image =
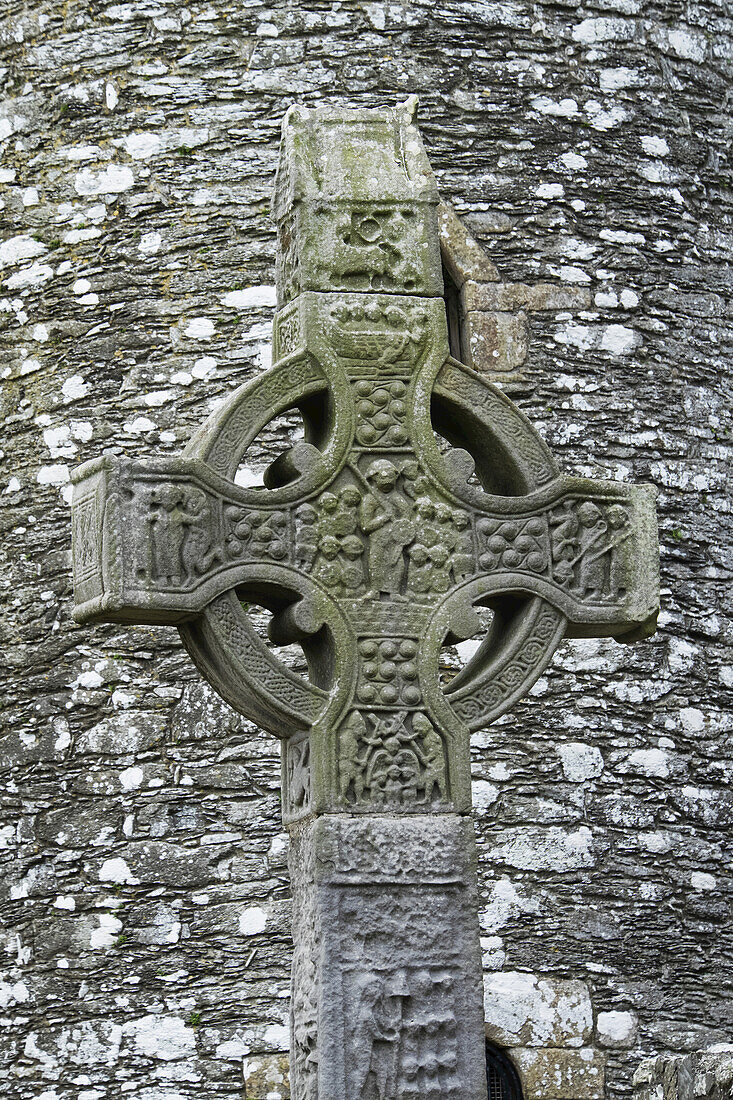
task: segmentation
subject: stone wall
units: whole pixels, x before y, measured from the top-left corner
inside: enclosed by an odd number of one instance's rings
[[[641,1062],[634,1076],[634,1100],[729,1100],[733,1095],[733,1044],[721,1044],[703,1051],[685,1055],[664,1055]]]
[[[568,641],[529,698],[472,743],[489,1034],[512,1051],[531,1098],[627,1097],[640,1059],[728,1042],[733,1032],[730,962],[731,684],[729,443],[731,322],[728,148],[731,27],[721,5],[613,0],[599,7],[548,2],[231,4],[5,2],[0,16],[6,96],[0,106],[6,239],[0,247],[4,400],[4,621],[3,854],[2,1089],[7,1098],[176,1100],[241,1096],[285,1095],[290,917],[276,745],[205,690],[172,628],[77,628],[69,619],[69,469],[106,449],[129,454],[176,453],[214,405],[268,364],[274,292],[274,234],[267,216],[280,119],[291,101],[376,104],[420,94],[422,130],[441,188],[495,264],[501,280],[468,310],[482,363],[498,359],[508,388],[570,472],[653,482],[659,487],[664,609],[657,638],[627,649],[611,641]],[[279,424],[249,458],[240,477],[252,484],[278,450]]]

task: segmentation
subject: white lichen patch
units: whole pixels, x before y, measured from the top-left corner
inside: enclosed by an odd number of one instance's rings
[[[132,1056],[141,1056],[167,1062],[189,1058],[196,1055],[196,1042],[195,1031],[176,1015],[150,1014],[123,1024],[122,1029],[123,1048],[129,1049]]]
[[[238,930],[241,935],[250,936],[261,933],[265,929],[267,922],[267,915],[263,909],[257,906],[250,906],[240,913],[238,920]]]
[[[120,785],[124,791],[129,791],[137,789],[141,786],[144,779],[144,773],[141,767],[134,765],[123,770],[118,776]]]
[[[70,473],[68,465],[64,464],[55,464],[57,465],[42,466],[39,470],[36,477],[38,484],[43,485],[49,485],[62,486],[67,485],[70,481]]]
[[[75,374],[66,380],[61,387],[62,394],[66,401],[71,401],[79,399],[83,397],[87,394],[89,387],[81,375]]]
[[[563,166],[567,169],[571,171],[581,170],[587,167],[587,160],[584,156],[575,152],[570,151],[561,155],[559,159]]]
[[[127,433],[133,435],[143,434],[147,432],[155,430],[156,424],[148,418],[141,415],[130,421],[126,421],[123,425],[123,430]]]
[[[531,898],[526,894],[507,877],[502,877],[492,885],[487,904],[481,910],[479,914],[480,928],[485,932],[498,932],[514,919],[523,914],[530,913],[536,913],[540,910],[537,900]]]
[[[222,303],[231,308],[237,309],[270,308],[275,306],[277,302],[275,286],[265,285],[257,285],[246,288],[229,292],[222,297]]]
[[[112,914],[108,913],[98,914],[98,927],[92,930],[90,937],[90,947],[95,950],[112,946],[115,942],[123,927],[122,922]]]
[[[540,978],[530,973],[509,971],[484,975],[484,1006],[488,1037],[503,1045],[581,1047],[590,1039],[593,1022],[592,1006],[588,989],[584,982]]]
[[[563,198],[565,192],[562,184],[558,183],[545,183],[538,186],[535,190],[535,195],[540,198],[551,199]]]
[[[110,882],[118,884],[133,884],[140,881],[134,876],[125,860],[119,857],[115,857],[105,860],[102,864],[99,871],[99,880],[102,882]]]
[[[200,340],[207,340],[212,338],[215,332],[215,327],[214,323],[210,318],[204,317],[195,317],[190,319],[183,330],[183,335],[191,339]]]
[[[109,164],[102,170],[98,172],[91,169],[83,169],[77,173],[74,183],[76,192],[81,195],[108,194],[116,194],[125,191],[134,186],[135,179],[132,171],[128,166]]]
[[[603,1011],[598,1013],[596,1024],[596,1031],[599,1042],[604,1046],[614,1048],[626,1048],[631,1047],[635,1044],[637,1031],[637,1018],[635,1013],[628,1011]]]
[[[574,98],[566,97],[559,101],[555,101],[546,96],[536,96],[531,101],[532,108],[542,114],[557,117],[573,118],[579,114],[578,102]]]
[[[15,265],[28,259],[34,258],[46,252],[47,248],[43,243],[28,235],[22,234],[8,239],[0,243],[0,267]]]
[[[559,755],[563,772],[565,778],[572,782],[581,783],[599,776],[603,770],[604,764],[602,753],[597,747],[580,742],[569,742],[559,746],[557,750]]]
[[[653,749],[642,749],[636,750],[629,755],[626,761],[626,767],[630,770],[652,777],[665,778],[670,774],[668,753],[658,748]]]
[[[628,118],[628,112],[621,106],[617,104],[607,107],[595,100],[588,100],[583,107],[592,127],[597,130],[603,132],[618,126]]]
[[[41,263],[35,263],[27,267],[22,269],[15,274],[4,280],[4,285],[10,289],[21,289],[29,287],[38,286],[43,284],[53,277],[54,272],[50,265]]]
[[[605,93],[611,93],[624,88],[632,87],[638,84],[642,78],[637,70],[622,66],[619,67],[603,69],[599,75],[599,83],[601,91]]]
[[[43,431],[43,439],[45,444],[49,451],[51,458],[71,457],[76,453],[77,448],[71,437],[71,425],[63,425],[53,428],[48,428]]]
[[[154,133],[136,133],[127,135],[122,142],[125,152],[134,159],[140,159],[144,160],[156,155],[162,150],[162,144],[160,136]]]
[[[640,335],[634,330],[626,326],[614,324],[606,327],[601,338],[601,348],[613,355],[620,356],[631,354],[642,341]]]
[[[490,850],[493,858],[522,870],[540,870],[560,872],[593,866],[596,861],[591,830],[586,826],[581,826],[578,830],[569,833],[556,826],[544,829],[531,826],[506,828]]]
[[[633,37],[634,30],[633,24],[623,18],[602,16],[587,18],[583,20],[573,28],[572,36],[575,42],[585,45],[594,45],[598,43],[610,41],[624,41]]]
[[[500,792],[496,786],[483,779],[476,779],[471,782],[472,798],[472,803],[475,813],[480,814],[484,813],[497,801]]]
[[[162,241],[162,237],[160,233],[156,231],[152,231],[142,235],[138,245],[138,250],[141,255],[154,255],[159,251]]]

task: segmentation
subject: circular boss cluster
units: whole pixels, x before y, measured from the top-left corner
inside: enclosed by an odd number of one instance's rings
[[[362,670],[363,680],[358,689],[358,698],[365,703],[378,703],[390,705],[399,702],[409,705],[418,704],[421,697],[419,688],[415,682],[417,678],[416,658],[418,647],[415,641],[407,639],[401,641],[365,639],[359,643],[359,653],[363,661]]]
[[[546,532],[545,524],[539,519],[531,519],[522,526],[512,522],[506,522],[496,531],[492,532],[490,522],[483,520],[477,525],[479,533],[486,538],[486,545],[489,553],[480,554],[479,563],[482,568],[492,568],[500,564],[506,568],[526,568],[540,573],[547,565],[547,557],[543,550],[541,539]]]
[[[361,421],[357,434],[359,441],[367,445],[383,440],[396,446],[404,445],[408,438],[408,433],[404,423],[406,408],[404,400],[406,386],[402,381],[396,381],[374,389],[368,381],[359,381],[356,386],[356,394],[358,398],[357,411]]]

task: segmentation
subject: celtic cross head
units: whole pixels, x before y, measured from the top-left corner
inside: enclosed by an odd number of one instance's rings
[[[74,471],[73,554],[77,621],[177,624],[186,649],[204,677],[233,707],[283,740],[283,813],[288,822],[310,813],[467,813],[470,808],[469,733],[503,714],[537,680],[563,637],[608,636],[631,641],[653,631],[659,601],[653,488],[563,476],[539,434],[507,396],[450,354],[439,241],[437,188],[409,104],[378,111],[291,110],[286,117],[273,208],[278,231],[278,298],[271,369],[237,391],[207,422],[179,457],[148,461],[103,456]],[[271,463],[259,490],[234,482],[244,455],[274,417],[299,409],[306,433]],[[473,659],[448,683],[441,682],[439,660],[443,645],[480,637]],[[304,651],[309,675],[301,676],[278,658],[275,647],[296,642]],[[255,605],[272,612],[269,645],[252,622]]]

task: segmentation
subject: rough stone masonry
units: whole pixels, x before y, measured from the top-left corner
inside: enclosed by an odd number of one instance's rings
[[[470,809],[469,739],[535,683],[565,633],[636,640],[654,632],[658,610],[658,557],[653,489],[562,477],[540,438],[505,395],[450,356],[441,258],[437,188],[415,125],[415,100],[383,111],[291,108],[285,119],[273,208],[278,228],[278,310],[275,316],[273,366],[258,381],[243,387],[197,433],[180,459],[147,462],[102,458],[75,469],[72,507],[75,616],[79,622],[180,623],[183,642],[205,678],[234,707],[283,739],[283,816],[291,834],[290,865],[294,891],[290,1085],[294,1100],[485,1099],[486,1081],[473,831],[463,815]],[[305,440],[288,447],[264,471],[264,491],[235,485],[235,473],[250,444],[278,414],[298,407],[306,424]],[[274,613],[268,634],[275,645],[302,644],[310,679],[290,673],[259,637],[247,613],[253,603]],[[486,633],[474,657],[441,693],[439,664],[442,647]],[[441,454],[435,425],[451,444]],[[489,608],[488,633],[475,609]]]
[[[290,904],[284,862],[275,746],[205,690],[172,629],[76,628],[70,620],[68,481],[70,467],[111,447],[131,456],[176,455],[215,403],[266,366],[274,297],[274,237],[267,216],[281,117],[292,100],[373,106],[419,91],[423,134],[440,186],[499,268],[483,281],[480,323],[486,360],[568,472],[658,485],[664,585],[659,634],[642,646],[620,647],[610,640],[566,641],[526,702],[470,740],[483,956],[490,1037],[511,1048],[528,1092],[620,1096],[630,1092],[632,1071],[642,1056],[730,1042],[730,651],[729,372],[731,341],[727,169],[731,30],[720,7],[621,4],[562,8],[552,4],[236,5],[213,0],[174,11],[164,4],[3,7],[3,214],[9,227],[2,253],[4,382],[4,639],[3,840],[3,1089],[8,1096],[134,1095],[150,1100],[241,1094],[243,1060],[250,1097],[280,1090],[287,1039]],[[282,447],[277,426],[246,455],[239,481],[252,484]]]

